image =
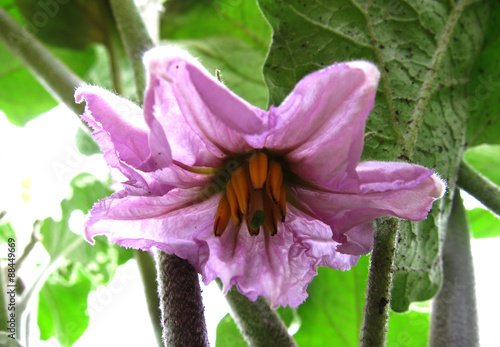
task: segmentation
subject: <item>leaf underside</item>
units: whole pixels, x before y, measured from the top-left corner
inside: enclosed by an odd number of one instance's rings
[[[366,123],[365,142],[362,160],[410,161],[433,169],[448,182],[448,193],[439,203],[435,203],[427,221],[419,223],[403,222],[396,251],[395,275],[391,306],[395,311],[406,311],[410,302],[430,299],[439,289],[441,278],[439,259],[440,240],[438,224],[449,214],[450,194],[454,190],[458,166],[462,156],[465,139],[464,129],[467,109],[466,88],[472,65],[480,49],[486,24],[487,9],[484,3],[459,1],[454,4],[448,1],[335,1],[319,0],[310,2],[295,0],[258,0],[262,10],[273,29],[273,42],[264,69],[264,77],[269,90],[270,104],[278,105],[303,76],[333,63],[361,59],[373,62],[380,68],[381,76],[375,107]]]

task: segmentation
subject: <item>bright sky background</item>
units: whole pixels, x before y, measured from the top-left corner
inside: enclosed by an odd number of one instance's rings
[[[89,157],[79,154],[74,143],[75,134],[80,124],[78,119],[69,111],[61,106],[29,123],[23,128],[15,127],[8,122],[4,114],[0,110],[0,178],[3,183],[0,198],[0,211],[7,210],[8,214],[2,222],[11,221],[18,235],[17,244],[21,247],[28,243],[34,221],[50,216],[57,220],[60,219],[60,201],[67,196],[70,179],[80,172],[89,172],[104,180],[108,174],[108,169],[100,155]],[[142,285],[135,262],[131,260],[119,269],[113,281],[106,287],[101,287],[89,296],[90,326],[74,347],[95,346],[154,346],[155,342],[144,298]],[[473,240],[472,245],[476,275],[481,347],[498,346],[498,314],[500,310],[500,297],[497,292],[500,284],[498,273],[498,251],[500,247],[500,238],[494,239]],[[204,302],[210,339],[215,347],[215,330],[218,322],[228,311],[228,307],[216,285],[203,288]],[[39,268],[36,264],[47,264],[48,256],[41,246],[36,248],[23,270],[22,276],[30,281],[34,280]],[[35,318],[31,327],[32,342],[31,346],[60,346],[56,341],[38,341],[38,331]],[[82,215],[76,214],[71,221],[73,231],[81,232]],[[466,207],[473,208],[473,202]]]

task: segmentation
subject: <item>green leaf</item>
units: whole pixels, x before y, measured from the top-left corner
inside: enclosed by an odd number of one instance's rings
[[[467,102],[469,114],[467,120],[467,142],[468,146],[475,146],[486,143],[489,144],[500,144],[500,107],[500,31],[497,20],[500,15],[500,4],[495,1],[490,1],[490,19],[487,23],[485,40],[480,54],[470,76],[470,82],[467,95]]]
[[[100,153],[101,153],[100,149],[99,147],[90,134],[80,128],[79,128],[75,136],[75,142],[78,149],[80,153],[89,156],[93,154]]]
[[[467,215],[469,222],[471,231],[473,237],[477,239],[483,238],[500,237],[500,218],[499,218],[489,211],[481,208],[475,208],[471,210],[467,210]]]
[[[54,335],[63,347],[70,346],[81,336],[88,326],[89,321],[89,317],[87,313],[87,296],[91,289],[91,283],[89,279],[82,274],[78,273],[68,281],[63,281],[60,277],[56,282],[54,279],[47,281],[39,293],[39,301],[37,322],[40,329],[40,336],[41,340],[47,340]]]
[[[4,224],[0,225],[0,240],[2,243],[7,242],[8,238],[12,238],[16,239],[16,235],[15,231],[9,222]]]
[[[107,44],[110,36],[110,31],[112,28],[113,18],[108,1],[97,0],[75,1],[63,2],[51,1],[14,0],[14,1],[22,15],[27,26],[36,36],[46,43],[50,45],[80,50],[88,48],[91,44],[96,43]]]
[[[368,271],[369,257],[363,256],[355,267],[348,271],[344,272],[327,268],[318,268],[318,274],[307,288],[309,296],[304,303],[296,309],[301,321],[301,325],[294,337],[299,346],[323,346],[327,345],[336,346],[358,346],[360,338],[359,336],[363,318],[363,311]]]
[[[0,42],[0,108],[6,115],[8,120],[13,124],[17,126],[23,126],[29,121],[57,106],[57,102],[32,74],[28,68]],[[49,46],[49,49],[63,62],[80,77],[84,77],[91,67],[95,60],[95,54],[93,49],[89,48],[78,51]],[[14,18],[27,28],[28,32],[38,33],[42,32],[51,23],[53,18],[47,22],[47,26],[38,27],[30,22],[26,22],[12,0],[4,0],[1,5]],[[39,3],[51,3],[49,2],[29,2],[34,5],[39,6]],[[60,31],[66,35],[65,31]],[[74,26],[77,31],[78,27]]]
[[[194,39],[223,36],[232,36],[243,40],[266,53],[271,35],[271,30],[262,15],[255,0],[170,0],[165,5],[165,10],[161,18],[161,29],[160,34],[161,38],[171,40]]]
[[[229,313],[223,318],[222,318],[217,327],[216,340],[216,347],[247,347],[248,345],[243,338],[236,324],[232,318]]]
[[[86,213],[98,199],[108,196],[111,192],[106,184],[99,181],[93,176],[85,172],[74,177],[70,184],[72,191],[71,197],[61,202],[62,217],[60,221],[55,221],[51,218],[45,219],[40,228],[41,242],[49,254],[53,263],[63,258],[62,265],[53,272],[42,288],[39,297],[39,310],[43,315],[38,319],[41,335],[45,339],[55,336],[62,343],[68,346],[84,332],[88,324],[86,300],[90,291],[95,289],[100,285],[107,285],[112,278],[117,267],[133,257],[132,251],[107,242],[105,238],[97,237],[93,246],[86,242],[83,237],[72,232],[68,225],[72,213],[76,210]],[[61,294],[61,302],[56,305],[52,302]],[[65,305],[72,306],[68,310]],[[68,301],[74,297],[74,302]]]
[[[8,332],[0,331],[0,345],[6,347],[22,347],[22,346],[16,339],[12,339],[10,336],[9,338],[10,332]]]
[[[264,67],[264,77],[269,90],[270,103],[278,106],[300,79],[307,74],[337,62],[359,59],[369,60],[378,65],[381,75],[375,106],[367,122],[362,160],[407,160],[435,169],[449,184],[449,191],[453,191],[464,143],[467,102],[464,97],[472,66],[480,50],[484,34],[484,20],[488,14],[488,9],[483,2],[470,3],[462,0],[457,2],[385,1],[378,0],[369,2],[319,0],[314,2],[294,0],[259,0],[263,12],[273,29],[273,42]],[[426,223],[404,228],[397,250],[397,284],[394,288],[391,305],[399,310],[406,310],[413,299],[426,300],[437,292],[441,280],[440,267],[435,265],[439,255],[439,239],[438,220],[446,219],[450,209],[450,200],[448,196],[436,203]],[[415,287],[408,285],[415,281],[423,281]],[[413,257],[405,258],[406,253],[413,253]],[[415,279],[414,271],[420,273]]]
[[[50,94],[33,76],[27,67],[4,46],[0,42],[0,108],[6,115],[8,120],[13,124],[17,126],[23,126],[29,121],[48,111],[58,104]],[[95,59],[94,50],[92,49],[77,52],[59,48],[53,48],[50,50],[72,70],[81,77],[87,73]]]
[[[210,71],[215,74],[216,69],[220,71],[223,80],[231,90],[252,104],[262,108],[267,107],[267,100],[268,92],[263,79],[262,72],[262,66],[266,57],[265,52],[256,49],[241,39],[230,37],[216,37],[201,40],[183,41],[176,41],[175,43],[186,49],[192,54],[200,59],[204,66]],[[245,60],[245,64],[240,63]]]
[[[481,146],[474,147],[467,150],[464,155],[464,159],[477,171],[497,185],[500,186],[500,145],[479,145]]]
[[[403,314],[399,314],[394,312],[390,312],[387,347],[399,347],[403,346],[408,347],[427,347],[428,345],[430,320],[430,313],[424,313],[411,310],[411,311]]]

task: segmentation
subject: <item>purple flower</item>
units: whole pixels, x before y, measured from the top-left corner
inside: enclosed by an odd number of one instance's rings
[[[98,87],[85,85],[76,91],[76,101],[86,100],[86,109],[82,118],[89,123],[109,165],[121,171],[129,180],[123,183],[124,189],[95,204],[86,223],[86,237],[92,243],[94,235],[103,234],[121,246],[148,250],[153,247],[189,260],[207,284],[217,277],[221,277],[225,293],[234,285],[252,301],[262,294],[274,305],[296,307],[307,298],[306,288],[321,266],[345,270],[356,264],[359,256],[371,252],[373,235],[372,219],[383,216],[394,216],[415,221],[425,219],[433,201],[443,195],[445,186],[433,171],[420,166],[396,162],[359,162],[362,150],[365,123],[373,104],[380,72],[373,64],[363,61],[335,64],[304,77],[280,106],[264,111],[242,100],[206,71],[199,62],[185,52],[173,47],[160,47],[147,52],[145,61],[149,76],[143,110],[134,104]]]

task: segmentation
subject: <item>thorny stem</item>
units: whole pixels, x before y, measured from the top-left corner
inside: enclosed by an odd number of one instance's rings
[[[443,282],[440,292],[434,299],[432,309],[430,336],[429,344],[431,347],[462,346],[474,347],[479,345],[478,335],[476,303],[474,283],[474,274],[470,242],[470,233],[465,211],[459,190],[457,188],[453,201],[451,214],[448,220],[448,225],[443,246],[442,264],[443,268]]]
[[[114,16],[117,23],[118,29],[128,57],[132,67],[139,102],[142,103],[146,81],[145,70],[142,59],[144,52],[150,49],[154,46],[153,42],[149,35],[145,25],[133,0],[110,0],[111,5]]]
[[[362,330],[361,347],[384,346],[387,338],[387,327],[389,316],[389,311],[390,293],[393,275],[392,268],[395,255],[395,244],[399,226],[399,220],[395,218],[376,220],[375,225],[374,245],[371,260],[364,313],[364,320]]]
[[[163,328],[163,337],[164,345],[177,347],[186,346],[195,346],[200,347],[209,346],[201,294],[201,290],[199,284],[198,274],[189,262],[174,255],[170,255],[158,250],[156,258],[158,278],[158,291],[162,313],[161,319]]]
[[[55,98],[65,104],[78,115],[82,114],[84,110],[84,104],[75,104],[74,97],[74,92],[75,88],[84,83],[78,77],[55,56],[37,39],[11,17],[4,9],[0,7],[0,39],[15,55],[21,59],[34,75],[51,93]]]
[[[234,288],[226,294],[226,298],[231,308],[231,314],[243,336],[249,345],[253,347],[279,346],[282,347],[292,347],[297,346],[293,337],[289,335],[286,327],[277,313],[271,309],[268,301],[264,297],[259,297],[255,302],[251,302],[248,298],[238,292],[236,288]],[[219,287],[221,287],[221,281],[217,280]]]
[[[462,161],[459,168],[457,185],[473,196],[491,210],[491,211],[500,216],[500,188],[492,182],[473,169],[470,165],[463,161]]]

